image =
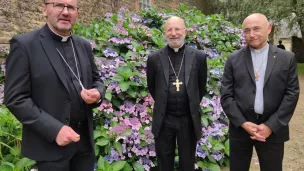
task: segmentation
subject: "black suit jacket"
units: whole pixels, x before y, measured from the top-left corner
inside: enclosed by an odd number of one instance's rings
[[[62,147],[58,146],[55,140],[59,131],[63,125],[69,125],[69,121],[71,108],[70,93],[67,83],[68,78],[63,67],[61,59],[55,48],[52,37],[47,31],[46,26],[41,29],[13,37],[11,41],[11,50],[6,60],[6,75],[4,95],[4,102],[7,107],[23,125],[22,150],[23,155],[37,161],[41,161],[56,160],[73,150],[69,145]],[[72,36],[73,42],[79,58],[80,68],[83,80],[83,84],[86,89],[95,88],[100,92],[102,97],[104,97],[105,88],[100,78],[93,60],[93,56],[90,44],[82,38],[76,36]],[[93,146],[93,137],[92,108],[99,104],[86,105],[86,109],[92,148]]]
[[[164,116],[165,116],[166,109],[168,97],[169,79],[169,68],[170,66],[168,56],[168,47],[167,47],[160,49],[160,50],[149,55],[147,63],[147,78],[148,88],[151,95],[155,101],[153,112],[152,132],[156,138],[157,138],[162,126]],[[189,99],[189,103],[191,114],[193,120],[196,138],[199,139],[201,136],[202,131],[201,118],[202,111],[201,113],[200,103],[206,91],[207,70],[206,59],[206,54],[203,52],[190,47],[186,46],[185,53],[185,75],[186,89]]]
[[[288,124],[294,112],[299,96],[299,87],[295,57],[293,53],[283,50],[269,44],[269,50],[263,90],[264,102],[264,112],[261,117],[261,121],[270,128],[273,132],[267,140],[269,142],[283,142],[289,140],[289,129]],[[254,110],[254,106],[256,87],[252,60],[249,47],[246,47],[231,54],[226,62],[224,72],[221,91],[221,103],[224,111],[227,115],[230,121],[229,130],[231,136],[238,137],[244,137],[249,138],[249,134],[239,125],[247,121],[256,123],[256,116]]]

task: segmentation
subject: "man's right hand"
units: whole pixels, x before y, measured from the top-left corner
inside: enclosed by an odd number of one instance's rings
[[[254,139],[260,141],[264,142],[266,141],[266,137],[263,136],[258,133],[259,129],[259,125],[255,124],[251,122],[246,122],[242,124],[241,127],[247,131],[251,136],[251,138],[252,140],[254,136]]]
[[[71,142],[78,142],[80,139],[80,135],[75,132],[71,127],[64,125],[60,130],[58,134],[57,133],[56,142],[59,146],[64,146],[70,143]]]

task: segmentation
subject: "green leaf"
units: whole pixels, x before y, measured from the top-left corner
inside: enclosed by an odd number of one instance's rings
[[[211,163],[217,164],[216,163],[218,162],[211,156],[207,156],[207,157]]]
[[[199,168],[206,168],[206,166],[204,162],[203,161],[199,161],[196,163]]]
[[[140,164],[137,162],[133,162],[133,164],[132,164],[135,171],[145,171],[144,167]]]
[[[118,22],[118,16],[119,15],[115,14],[112,16],[112,20],[116,22]]]
[[[116,150],[121,154],[122,154],[123,150],[123,148],[120,142],[114,142],[113,145]]]
[[[201,120],[204,126],[207,127],[209,125],[208,120],[206,116],[207,115],[202,115],[201,118]]]
[[[35,165],[36,163],[36,162],[27,158],[23,158],[21,159],[16,163],[15,167],[17,167],[14,169],[21,170],[26,168],[30,168],[30,167]]]
[[[210,170],[211,171],[221,171],[220,167],[216,164],[212,163],[208,163],[207,165],[209,166],[207,166]]]
[[[124,92],[128,90],[130,86],[129,82],[123,82],[125,81],[121,82],[120,81],[119,86],[122,92]]]
[[[100,156],[97,163],[98,169],[100,169],[104,171],[109,167],[109,165],[108,161],[105,160],[103,156]]]
[[[126,163],[123,169],[123,171],[132,171],[132,168],[129,163]]]
[[[106,90],[105,98],[110,101],[112,100],[112,90]]]
[[[221,151],[225,149],[225,146],[220,142],[218,143],[214,146],[213,147],[212,149],[216,151]]]
[[[136,51],[138,52],[142,51],[145,47],[141,45],[137,46],[135,46]]]
[[[95,140],[100,137],[102,136],[102,131],[100,130],[94,130],[93,135],[94,133],[94,140]]]
[[[140,93],[142,97],[146,97],[148,95],[148,91],[142,90],[141,89]]]
[[[212,112],[213,110],[214,109],[210,106],[203,108],[202,112],[205,113]]]
[[[115,76],[111,78],[113,80],[119,82],[124,81],[124,77],[120,75],[116,74]]]
[[[99,138],[96,143],[96,145],[103,146],[107,145],[108,143],[109,145],[109,140],[104,138]]]
[[[133,90],[132,89],[128,89],[127,93],[131,96],[131,97],[136,98],[137,93]]]
[[[17,146],[13,147],[13,149],[10,149],[10,153],[14,155],[15,156],[16,156],[20,155],[21,151],[21,148]]]
[[[225,153],[226,154],[229,156],[230,156],[230,150],[229,139],[226,140],[224,146],[225,144],[225,151],[224,149]]]
[[[133,72],[132,74],[132,69],[130,67],[124,66],[126,67],[120,67],[117,69],[117,73],[123,77],[125,81],[126,80],[128,79],[132,76]]]
[[[0,169],[2,171],[14,171],[13,167],[12,167],[9,165],[2,165],[2,164],[1,162]]]
[[[113,167],[113,171],[119,171],[124,168],[124,167],[126,163],[126,161],[117,161],[111,164]]]
[[[100,152],[100,150],[99,146],[95,144],[94,146],[95,156],[98,156]]]

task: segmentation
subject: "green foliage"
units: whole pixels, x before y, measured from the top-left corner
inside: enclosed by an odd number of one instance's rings
[[[31,169],[36,163],[33,161],[27,158],[22,157],[21,154],[21,139],[22,127],[19,121],[17,121],[15,117],[11,114],[5,106],[1,105],[0,108],[0,170],[3,171],[27,171]]]

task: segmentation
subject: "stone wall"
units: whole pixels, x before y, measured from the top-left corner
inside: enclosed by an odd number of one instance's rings
[[[17,34],[27,32],[39,28],[45,24],[45,19],[42,13],[42,8],[43,0],[0,0],[0,44],[8,44],[11,37]],[[133,11],[139,10],[139,4],[140,0],[78,0],[80,8],[80,16],[78,22],[85,23],[89,23],[93,18],[104,16],[105,13],[110,12],[114,12],[118,10],[121,6],[125,6],[129,9]],[[198,10],[204,7],[201,0],[182,1],[180,0],[152,0],[152,5],[156,5],[157,7],[161,9],[176,8],[180,2],[188,2],[192,5],[197,5]]]

